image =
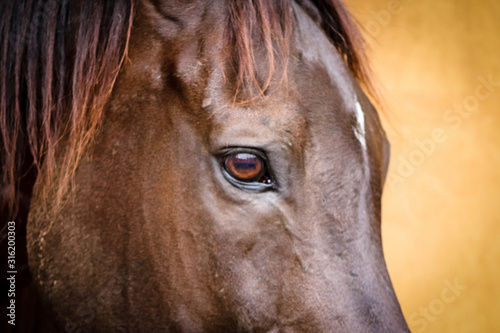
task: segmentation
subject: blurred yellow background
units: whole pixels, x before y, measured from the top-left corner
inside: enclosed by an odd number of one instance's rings
[[[500,190],[500,1],[496,0],[345,0],[348,6],[362,27],[369,46],[369,54],[387,110],[384,123],[392,146],[391,164],[383,200],[383,227],[384,247],[389,270],[404,313],[412,332],[500,332]]]

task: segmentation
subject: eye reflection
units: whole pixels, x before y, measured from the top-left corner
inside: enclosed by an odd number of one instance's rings
[[[229,175],[237,180],[244,182],[265,182],[266,180],[265,176],[266,170],[265,161],[260,157],[256,155],[248,153],[233,153],[224,157],[223,161],[225,169]]]

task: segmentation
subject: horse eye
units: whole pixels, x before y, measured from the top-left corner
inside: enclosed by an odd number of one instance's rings
[[[248,183],[251,182],[256,182],[269,183],[270,179],[267,174],[267,168],[264,159],[254,154],[248,153],[233,153],[226,155],[223,159],[223,166],[225,170],[230,176],[239,181]]]

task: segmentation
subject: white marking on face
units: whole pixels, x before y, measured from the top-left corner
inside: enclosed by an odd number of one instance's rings
[[[365,126],[365,122],[364,113],[361,106],[359,102],[356,97],[355,108],[355,113],[357,121],[357,125],[354,129],[354,133],[359,142],[360,142],[363,149],[366,150]]]

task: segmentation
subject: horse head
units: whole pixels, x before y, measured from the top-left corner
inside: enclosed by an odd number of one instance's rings
[[[33,197],[28,224],[28,249],[30,270],[45,303],[60,329],[201,332],[241,331],[258,332],[396,332],[408,331],[387,271],[381,243],[381,195],[389,157],[389,146],[376,111],[359,85],[367,78],[355,28],[341,1],[178,1],[142,0],[135,5],[133,20],[119,15],[110,20],[130,24],[126,56],[110,82],[95,138],[86,145],[75,165],[68,190],[57,209],[46,203],[57,202],[58,188],[39,180]],[[81,20],[73,35],[84,36],[95,28]],[[55,152],[53,165],[64,165],[66,154]],[[63,153],[73,142],[63,137],[58,144]],[[50,168],[42,164],[40,173],[50,172]],[[76,42],[75,62],[81,61]],[[55,168],[54,177],[62,177],[61,169]],[[102,46],[112,48],[113,39]],[[83,74],[87,62],[81,60]]]

